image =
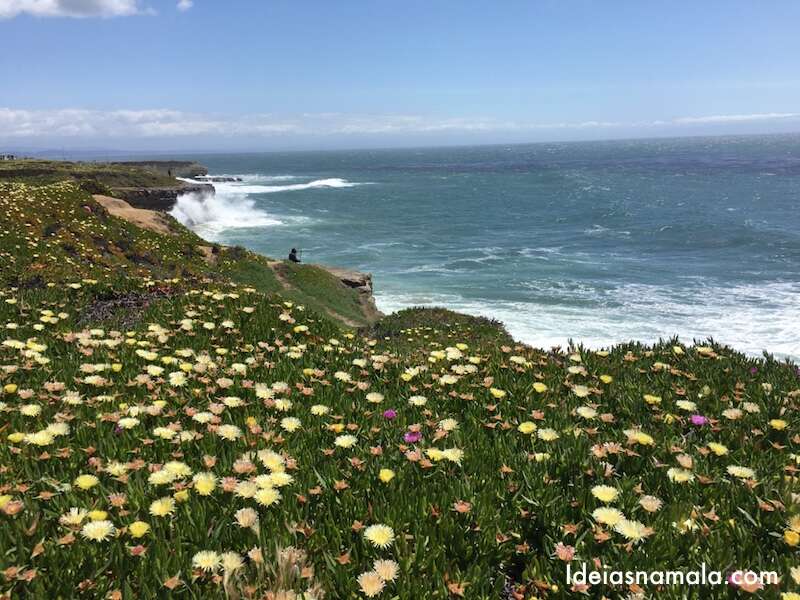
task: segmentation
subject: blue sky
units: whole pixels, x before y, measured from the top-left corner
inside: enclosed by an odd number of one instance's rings
[[[239,150],[428,145],[800,131],[800,34],[800,2],[716,0],[684,2],[611,1],[329,0],[0,0],[0,148],[112,148],[124,150]]]

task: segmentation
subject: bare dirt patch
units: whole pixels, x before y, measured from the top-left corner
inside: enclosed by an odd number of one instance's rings
[[[140,227],[160,234],[173,235],[169,220],[160,212],[151,210],[135,208],[123,200],[103,195],[94,195],[93,198],[113,216],[119,217]]]

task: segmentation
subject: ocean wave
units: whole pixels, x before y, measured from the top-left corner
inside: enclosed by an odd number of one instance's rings
[[[248,183],[247,181],[237,182],[226,182],[214,184],[217,193],[262,194],[328,188],[336,189],[357,187],[363,183],[350,182],[345,179],[339,178],[326,178],[303,183],[293,183],[282,185],[265,185]]]
[[[566,347],[570,339],[596,349],[632,340],[648,343],[677,336],[686,343],[705,341],[712,337],[717,341],[754,356],[760,355],[765,349],[780,357],[800,359],[800,341],[796,334],[797,304],[800,282],[772,282],[731,286],[695,286],[678,289],[666,286],[628,284],[604,290],[589,290],[582,286],[573,289],[575,303],[566,289],[559,289],[560,301],[507,301],[484,298],[469,298],[456,294],[420,292],[383,292],[376,295],[377,308],[386,313],[414,306],[441,306],[464,313],[497,319],[503,322],[512,336],[525,343],[544,348],[556,346]]]
[[[255,207],[255,201],[244,194],[204,194],[193,192],[179,196],[175,205],[170,212],[179,222],[195,231],[200,235],[212,241],[217,241],[222,231],[230,229],[270,227],[284,224],[284,222]]]
[[[250,195],[327,188],[349,188],[364,184],[350,182],[341,178],[326,178],[303,183],[291,183],[280,185],[264,185],[271,182],[289,181],[299,179],[297,175],[274,175],[236,174],[234,175],[218,175],[222,177],[235,177],[242,181],[222,182],[213,182],[216,194],[189,193],[181,195],[170,213],[180,222],[211,241],[218,241],[225,230],[236,229],[273,227],[301,221],[308,221],[306,217],[273,216],[256,206],[256,202]],[[189,183],[205,183],[194,179],[179,178]]]

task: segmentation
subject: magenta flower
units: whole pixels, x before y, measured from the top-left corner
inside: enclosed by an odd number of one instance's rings
[[[388,420],[394,420],[397,416],[397,412],[393,409],[388,409],[383,412],[383,417]]]
[[[691,416],[691,423],[697,426],[702,426],[708,423],[708,419],[704,416],[699,414],[696,414]]]
[[[409,431],[404,434],[404,441],[408,443],[416,443],[418,442],[423,438],[420,432]]]

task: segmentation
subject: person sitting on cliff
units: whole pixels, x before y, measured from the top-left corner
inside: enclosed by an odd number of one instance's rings
[[[296,248],[292,248],[289,254],[288,259],[290,261],[295,263],[299,263],[301,262],[298,256]]]

